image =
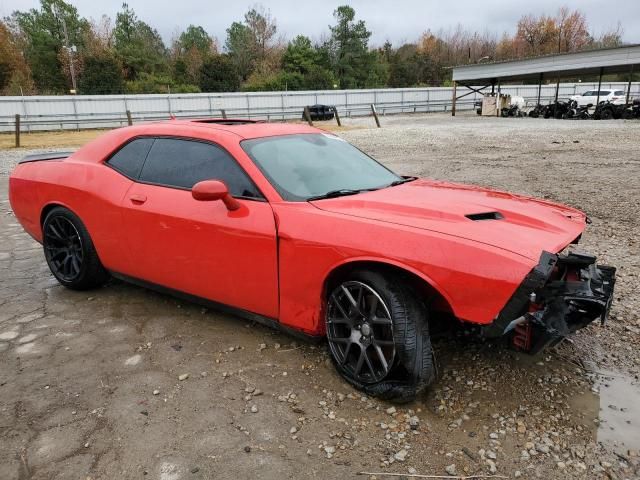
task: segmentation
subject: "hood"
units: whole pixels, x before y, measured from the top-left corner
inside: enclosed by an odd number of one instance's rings
[[[552,202],[474,186],[420,179],[397,186],[350,196],[319,200],[311,202],[315,207],[330,212],[412,227],[455,236],[501,248],[537,261],[543,251],[557,253],[577,238],[585,228],[586,215],[578,210]]]

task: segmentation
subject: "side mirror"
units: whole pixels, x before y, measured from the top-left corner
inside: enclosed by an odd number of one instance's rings
[[[228,210],[236,210],[240,208],[240,203],[230,195],[227,187],[225,183],[219,180],[206,180],[197,183],[192,188],[192,194],[193,198],[199,201],[211,201],[222,200]]]

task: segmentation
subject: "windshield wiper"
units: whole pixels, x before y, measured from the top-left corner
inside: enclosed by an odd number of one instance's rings
[[[324,194],[313,196],[306,199],[308,201],[312,201],[316,200],[340,197],[344,196],[353,195],[364,192],[368,192],[373,191],[406,183],[417,179],[417,177],[407,177],[395,181],[385,186],[381,187],[370,188],[362,189],[339,189],[330,191]]]
[[[333,190],[328,192],[324,194],[314,196],[307,198],[307,201],[310,201],[330,198],[334,198],[343,196],[354,195],[362,192],[367,190],[347,189],[339,189],[337,190]]]
[[[416,180],[418,178],[416,177],[410,176],[412,177],[406,177],[400,180],[396,180],[396,181],[390,183],[387,187],[391,187],[399,185]]]

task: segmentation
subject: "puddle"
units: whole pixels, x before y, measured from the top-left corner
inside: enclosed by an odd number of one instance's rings
[[[640,382],[629,376],[616,372],[603,371],[596,384],[599,388],[600,394],[600,424],[597,434],[598,441],[607,444],[617,446],[623,446],[628,449],[640,449]]]

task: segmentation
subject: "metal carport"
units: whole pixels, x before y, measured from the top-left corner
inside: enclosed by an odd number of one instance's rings
[[[545,78],[554,78],[556,82],[556,100],[557,100],[560,78],[570,76],[599,75],[598,93],[602,82],[602,77],[605,73],[612,74],[629,73],[629,82],[627,90],[627,104],[629,100],[629,94],[634,68],[640,65],[640,44],[635,44],[618,47],[542,56],[518,60],[464,65],[453,67],[453,90],[452,115],[456,114],[456,103],[458,99],[475,92],[479,93],[490,86],[493,94],[497,84],[499,93],[501,83],[519,81],[538,80],[538,103],[540,103],[540,92],[542,83]],[[457,97],[457,85],[467,87],[470,91]]]

